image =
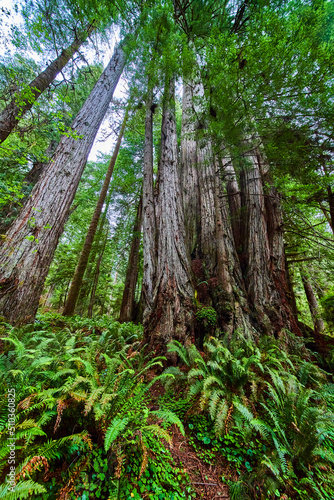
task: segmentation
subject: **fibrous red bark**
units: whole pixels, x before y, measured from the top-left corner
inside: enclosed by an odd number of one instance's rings
[[[252,311],[252,320],[260,332],[270,334],[279,332],[284,328],[300,333],[288,297],[288,281],[285,266],[285,260],[283,236],[283,225],[280,198],[274,187],[266,194],[264,190],[264,181],[269,178],[269,169],[265,164],[258,148],[252,147],[250,143],[245,142],[242,146],[250,149],[245,153],[240,175],[241,183],[243,226],[243,249],[241,258],[249,304]]]
[[[161,155],[158,176],[157,211],[157,260],[154,284],[152,313],[146,319],[144,341],[157,352],[165,352],[168,341],[174,338],[183,342],[193,334],[193,289],[190,266],[187,256],[179,174],[176,128],[174,105],[174,81],[170,80],[166,85],[165,91],[161,135]]]
[[[143,310],[144,321],[152,313],[153,299],[153,288],[156,265],[156,219],[154,197],[153,174],[153,117],[154,109],[153,104],[152,91],[149,91],[146,106],[145,131],[144,157],[143,166],[143,271],[142,292]]]

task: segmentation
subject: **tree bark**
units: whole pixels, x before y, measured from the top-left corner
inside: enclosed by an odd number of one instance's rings
[[[241,228],[241,202],[240,191],[236,174],[234,168],[233,164],[229,158],[223,158],[220,162],[220,166],[223,178],[223,181],[226,187],[226,192],[228,197],[229,209],[230,216],[234,239],[237,250],[240,253],[242,249],[242,245],[241,236],[242,233]]]
[[[203,114],[203,110],[196,103],[197,99],[203,97],[204,91],[202,83],[184,83],[181,148],[182,170],[182,191],[184,212],[188,218],[186,225],[186,240],[191,261],[192,270],[194,275],[197,298],[197,306],[214,307],[218,315],[218,325],[221,331],[231,334],[236,328],[246,336],[252,335],[252,328],[248,316],[246,296],[232,231],[225,180],[225,190],[220,175],[220,166],[214,155],[211,140],[204,125],[200,121],[199,117]],[[201,345],[205,332],[201,325],[197,325],[196,329],[197,339]],[[237,192],[240,206],[240,194],[237,186]]]
[[[139,201],[135,222],[133,229],[133,235],[129,258],[123,294],[119,320],[121,323],[126,322],[134,321],[135,298],[135,294],[138,276],[138,269],[139,255],[142,220],[142,196]]]
[[[296,333],[300,333],[287,296],[288,292],[288,283],[284,256],[283,228],[280,198],[274,187],[266,196],[263,187],[263,175],[268,177],[269,172],[264,166],[260,153],[256,148],[251,149],[251,145],[245,142],[242,146],[250,148],[249,152],[245,153],[241,171],[241,183],[243,222],[244,231],[243,236],[244,245],[241,260],[249,303],[252,313],[253,322],[258,330],[266,334],[279,333],[283,328],[287,328]]]
[[[71,285],[67,300],[64,308],[63,315],[68,316],[74,314],[75,307],[79,294],[84,274],[86,269],[95,235],[104,203],[106,198],[112,175],[122,140],[128,115],[128,112],[126,111],[112,157],[110,161],[104,182],[87,234],[85,241]]]
[[[200,234],[200,215],[201,207],[199,185],[197,157],[197,144],[195,135],[198,124],[195,115],[193,107],[194,85],[190,82],[184,81],[183,87],[182,110],[181,150],[181,175],[182,195],[185,226],[185,240],[188,253],[192,259],[199,258],[197,250],[198,238]]]
[[[72,134],[63,136],[52,159],[47,165],[20,215],[8,232],[5,240],[2,244],[0,262],[0,312],[9,322],[18,323],[33,321],[37,310],[45,279],[79,182],[98,129],[104,117],[125,64],[125,57],[122,47],[117,47],[110,61],[72,125]]]
[[[91,318],[93,314],[93,309],[95,302],[95,297],[99,279],[100,272],[100,268],[104,253],[106,245],[108,238],[108,233],[107,231],[104,241],[103,246],[97,261],[95,269],[93,285],[92,286],[89,304],[88,309],[88,317]]]
[[[145,131],[143,178],[143,279],[142,284],[143,318],[144,323],[152,311],[153,301],[153,288],[156,265],[156,219],[154,198],[153,177],[153,114],[154,110],[153,105],[153,92],[149,90],[146,106]]]
[[[173,337],[184,343],[188,335],[193,336],[193,288],[190,267],[186,251],[184,223],[180,187],[175,115],[174,94],[174,82],[172,78],[166,85],[165,89],[161,136],[161,155],[159,167],[157,202],[157,264],[155,276],[152,313],[145,323],[144,342],[148,343],[148,347],[158,352],[166,352],[166,345]]]
[[[56,77],[62,70],[84,42],[93,30],[94,28],[91,24],[82,35],[76,38],[68,48],[63,50],[59,56],[42,72],[31,82],[28,84],[27,88],[22,91],[17,93],[0,115],[0,143],[2,143],[10,134],[27,111],[31,109],[34,103],[42,93],[46,90]]]
[[[325,325],[323,320],[321,317],[320,308],[309,277],[306,271],[300,268],[300,273],[305,293],[308,303],[312,319],[313,320],[315,333],[318,334],[322,333],[325,329]]]

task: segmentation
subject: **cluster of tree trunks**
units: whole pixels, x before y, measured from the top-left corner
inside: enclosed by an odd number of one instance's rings
[[[202,340],[206,330],[196,320],[195,310],[204,307],[213,307],[217,313],[219,330],[231,335],[233,331],[252,338],[265,334],[277,335],[285,328],[300,334],[292,301],[286,267],[283,237],[283,223],[280,196],[272,185],[269,169],[258,147],[254,146],[251,140],[243,140],[240,146],[240,158],[237,163],[226,157],[217,157],[211,140],[199,118],[201,111],[198,106],[203,90],[199,82],[184,82],[183,93],[181,152],[178,159],[175,119],[172,105],[173,95],[173,81],[166,87],[161,134],[161,153],[156,186],[153,190],[151,151],[152,147],[152,119],[149,102],[147,108],[145,142],[143,221],[144,235],[144,273],[143,280],[145,341],[158,352],[164,350],[167,342],[173,337],[186,343],[187,338]]]
[[[196,310],[206,307],[214,308],[217,313],[219,331],[231,335],[234,331],[254,339],[263,334],[277,335],[285,328],[299,334],[296,310],[286,265],[283,236],[283,220],[280,196],[273,185],[269,169],[262,151],[250,137],[241,141],[238,161],[215,153],[216,146],[208,133],[200,104],[204,89],[199,81],[184,81],[183,91],[181,148],[178,150],[175,113],[175,83],[173,78],[167,78],[165,87],[161,131],[161,147],[157,180],[154,185],[153,166],[153,93],[149,90],[146,104],[145,137],[143,168],[143,194],[139,204],[134,230],[120,316],[120,321],[134,320],[141,226],[143,229],[143,276],[141,296],[145,331],[144,342],[157,352],[165,352],[167,343],[172,339],[201,342],[207,330],[196,319]],[[29,322],[34,318],[46,276],[95,136],[109,104],[125,63],[124,51],[119,47],[72,125],[72,133],[62,138],[49,163],[37,169],[37,176],[30,181],[36,184],[20,215],[10,228],[2,245],[0,261],[0,313],[13,323]],[[127,112],[68,295],[64,310],[64,315],[73,314],[124,131]],[[324,329],[318,317],[318,307],[306,275],[301,275],[317,333]],[[96,264],[88,315],[92,315],[95,294],[105,242]]]

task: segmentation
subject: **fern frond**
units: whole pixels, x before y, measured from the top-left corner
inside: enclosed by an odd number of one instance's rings
[[[184,436],[185,434],[184,426],[179,418],[174,412],[167,410],[156,410],[158,411],[153,411],[150,413],[156,416],[156,417],[161,419],[165,422],[171,425],[176,425],[179,429],[182,435]]]
[[[116,417],[108,428],[106,432],[104,444],[105,451],[108,451],[112,443],[116,440],[119,435],[126,427],[129,422],[129,418],[118,418]]]

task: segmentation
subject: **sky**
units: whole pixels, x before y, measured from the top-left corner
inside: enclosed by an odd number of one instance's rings
[[[0,0],[0,61],[4,56],[15,52],[16,49],[11,42],[11,25],[19,28],[22,23],[22,17],[14,9],[15,0]],[[114,123],[113,117],[108,112],[105,119],[102,123],[94,143],[88,161],[94,161],[98,158],[99,153],[108,154],[112,154],[116,138],[115,134],[112,132]],[[117,34],[113,33],[113,37],[108,43],[100,44],[101,49],[97,55],[92,47],[84,48],[85,57],[89,63],[95,62],[102,62],[105,68],[113,53],[114,44],[118,41]],[[114,95],[115,99],[124,99],[127,94],[126,80],[121,79],[117,86]],[[39,62],[44,70],[47,63],[43,60],[43,56],[39,55],[33,51],[24,55],[30,55],[38,64]],[[103,139],[107,136],[110,136],[105,140]],[[117,123],[120,119],[116,118]]]

